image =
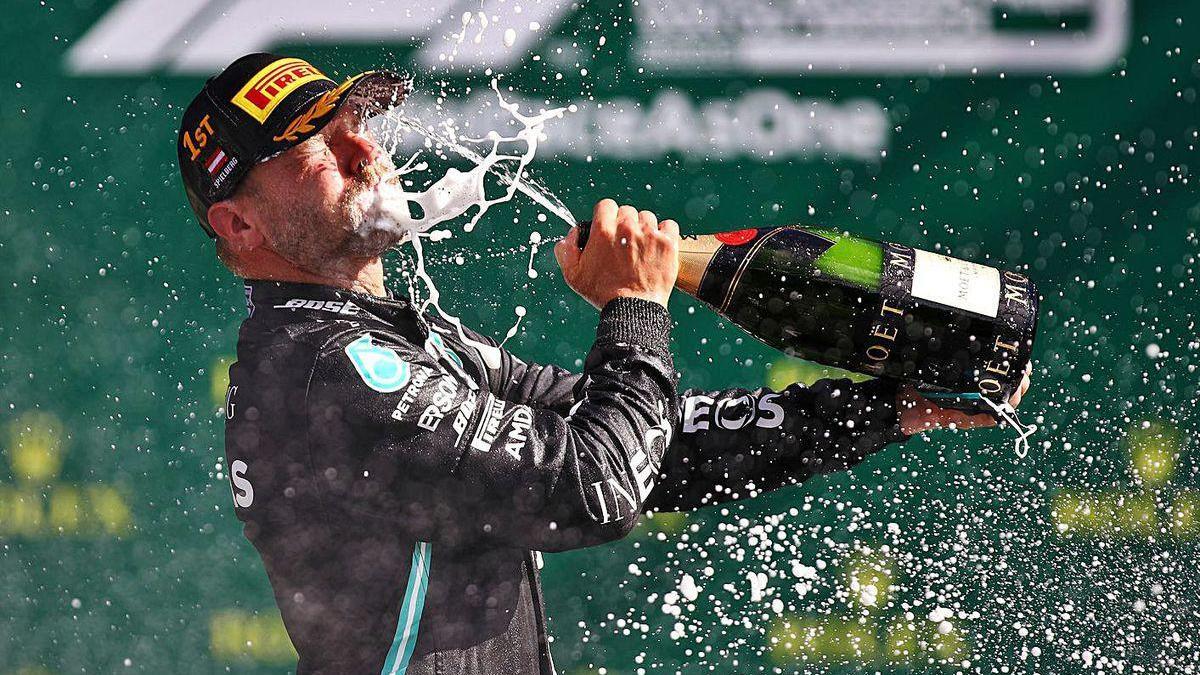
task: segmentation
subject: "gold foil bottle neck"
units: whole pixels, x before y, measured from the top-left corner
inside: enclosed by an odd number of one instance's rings
[[[696,296],[705,272],[716,251],[720,248],[721,242],[712,235],[689,235],[681,240],[679,250],[679,272],[676,283],[676,287],[692,296]]]

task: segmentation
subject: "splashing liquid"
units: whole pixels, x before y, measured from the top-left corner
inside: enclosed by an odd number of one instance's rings
[[[1028,438],[1039,429],[1036,424],[1025,425],[1019,420],[1016,410],[1007,402],[1000,404],[995,403],[985,396],[981,398],[993,411],[998,420],[1011,428],[1016,432],[1018,437],[1014,441],[1014,451],[1019,459],[1023,459],[1027,456],[1030,446]]]
[[[382,137],[393,140],[383,146],[394,156],[401,140],[398,132],[415,132],[425,137],[426,149],[448,150],[471,162],[474,166],[465,172],[450,166],[443,176],[423,190],[406,190],[404,176],[430,168],[419,152],[381,180],[374,189],[363,194],[359,205],[366,215],[360,227],[368,231],[387,231],[412,244],[416,260],[415,274],[425,287],[427,296],[420,308],[422,313],[432,306],[442,318],[455,327],[461,340],[478,348],[490,367],[498,367],[498,353],[467,336],[460,320],[443,309],[440,304],[440,292],[426,269],[422,238],[437,242],[451,237],[450,230],[434,230],[436,226],[464,215],[474,207],[474,213],[462,229],[469,233],[492,206],[511,200],[520,191],[573,227],[576,221],[559,199],[543,187],[533,182],[527,170],[535,155],[547,121],[560,117],[569,109],[557,108],[530,115],[522,114],[516,104],[505,101],[494,78],[491,85],[500,106],[519,127],[511,136],[493,130],[483,138],[458,138],[448,124],[440,131],[392,111],[374,121],[384,127]],[[542,236],[535,231],[529,239],[532,249],[527,272],[531,279],[537,277],[532,263]],[[490,175],[505,187],[500,196],[488,197],[485,180]],[[517,320],[506,333],[505,342],[515,334],[527,310],[519,305],[515,310]],[[489,146],[485,154],[467,144]]]

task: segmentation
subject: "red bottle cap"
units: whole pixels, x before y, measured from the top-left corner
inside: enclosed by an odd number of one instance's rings
[[[751,228],[716,234],[715,237],[724,244],[734,246],[739,246],[747,243],[754,239],[757,233],[756,229]]]

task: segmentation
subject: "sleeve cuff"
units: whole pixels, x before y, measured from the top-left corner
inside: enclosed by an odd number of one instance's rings
[[[602,347],[609,347],[621,344],[632,345],[656,351],[665,351],[669,349],[670,333],[672,322],[668,310],[659,303],[639,298],[622,297],[610,300],[601,311],[595,344]]]

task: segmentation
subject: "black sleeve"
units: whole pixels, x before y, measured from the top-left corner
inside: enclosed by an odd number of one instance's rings
[[[464,544],[481,537],[498,539],[514,546],[547,551],[576,548],[621,538],[633,527],[661,469],[662,458],[678,421],[677,379],[668,350],[670,317],[661,305],[636,299],[617,299],[602,310],[595,343],[587,358],[583,375],[574,383],[573,408],[554,410],[508,401],[471,379],[432,349],[427,352],[400,338],[374,332],[347,335],[334,341],[318,356],[308,394],[312,473],[330,502],[353,516],[378,517],[418,539]]]
[[[644,506],[664,510],[688,510],[735,499],[743,499],[806,480],[816,474],[848,469],[891,443],[908,438],[899,430],[896,383],[884,379],[857,383],[840,379],[818,381],[810,387],[795,383],[782,391],[734,389],[716,392],[689,390],[682,395],[681,425],[668,450],[658,484]],[[496,394],[507,399],[561,410],[571,406],[572,384],[578,376],[556,366],[530,365],[504,352],[504,375]]]
[[[824,379],[809,386],[794,384],[781,391],[735,389],[717,392],[687,390],[682,397],[681,428],[667,454],[659,484],[646,503],[647,509],[684,510],[759,495],[785,486],[803,482],[814,475],[848,469],[890,443],[907,438],[899,429],[895,381],[881,380],[854,383],[847,379]]]

